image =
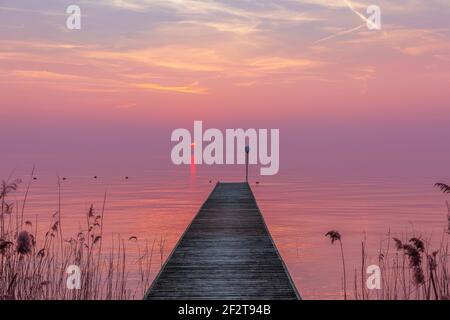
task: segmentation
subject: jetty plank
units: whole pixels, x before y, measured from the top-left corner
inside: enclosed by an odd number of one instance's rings
[[[250,187],[247,183],[218,183],[182,236],[146,294],[145,299],[199,299],[252,300],[298,300],[300,296],[297,291],[271,237]]]

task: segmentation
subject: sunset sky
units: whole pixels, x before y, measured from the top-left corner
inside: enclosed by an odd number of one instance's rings
[[[233,128],[280,128],[282,144],[281,155],[300,154],[323,159],[331,154],[372,157],[379,154],[411,158],[449,156],[448,143],[450,135],[450,2],[446,0],[349,1],[341,0],[243,1],[145,0],[25,1],[0,0],[0,116],[2,153],[12,162],[20,158],[32,161],[42,154],[117,155],[151,152],[162,157],[169,158],[170,132],[179,127],[192,128],[193,120],[203,120],[206,127]],[[382,17],[382,30],[368,30],[364,17],[367,6],[380,5]],[[81,6],[81,30],[68,30],[65,25],[67,5]]]

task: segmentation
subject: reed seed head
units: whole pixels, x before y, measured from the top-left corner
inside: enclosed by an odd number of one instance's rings
[[[21,231],[18,236],[17,239],[17,246],[16,248],[18,253],[25,255],[30,253],[32,249],[32,238],[28,232],[26,231]]]

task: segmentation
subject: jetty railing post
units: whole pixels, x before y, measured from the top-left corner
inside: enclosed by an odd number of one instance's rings
[[[248,146],[245,147],[246,159],[246,180],[245,180],[248,184],[248,171],[249,159],[249,155],[250,147]]]

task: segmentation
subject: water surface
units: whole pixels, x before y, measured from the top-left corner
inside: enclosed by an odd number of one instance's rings
[[[327,175],[298,173],[292,172],[271,177],[251,176],[251,185],[269,229],[297,287],[304,299],[326,299],[341,298],[342,265],[338,245],[332,245],[324,235],[328,230],[337,230],[342,234],[349,279],[353,279],[354,271],[360,265],[361,243],[366,238],[370,262],[376,263],[377,252],[388,240],[387,233],[401,237],[413,233],[438,239],[446,225],[445,197],[434,188],[435,176],[407,177],[359,174],[349,175]],[[26,219],[38,222],[39,230],[46,230],[51,222],[52,214],[58,210],[58,198],[57,175],[66,177],[61,186],[63,231],[66,237],[74,236],[81,230],[85,230],[85,214],[92,203],[97,210],[101,209],[105,191],[107,196],[104,225],[104,244],[107,248],[113,235],[126,239],[127,245],[130,286],[136,281],[138,247],[164,239],[164,259],[168,256],[181,235],[219,179],[226,181],[242,181],[242,168],[171,167],[154,170],[136,167],[132,169],[78,168],[74,166],[62,172],[56,172],[51,168],[36,171],[37,180],[33,180],[26,205]],[[18,168],[11,175],[25,180],[14,197],[21,203],[29,174],[24,168]],[[162,264],[156,253],[152,266],[151,277],[155,276]],[[127,240],[131,236],[137,237],[138,241]],[[353,280],[349,280],[348,286],[352,288]]]

